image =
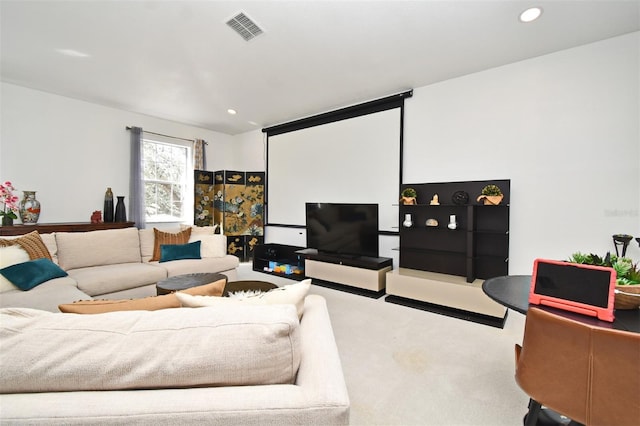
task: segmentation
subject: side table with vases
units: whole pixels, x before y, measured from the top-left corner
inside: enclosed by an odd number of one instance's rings
[[[23,191],[24,197],[20,202],[19,209],[19,215],[21,220],[23,224],[33,224],[37,223],[40,215],[41,209],[41,204],[36,198],[36,191]]]

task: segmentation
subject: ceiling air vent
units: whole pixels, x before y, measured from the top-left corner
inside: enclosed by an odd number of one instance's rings
[[[242,11],[225,23],[229,26],[234,30],[246,41],[248,41],[259,35],[263,33],[262,29],[246,15]]]

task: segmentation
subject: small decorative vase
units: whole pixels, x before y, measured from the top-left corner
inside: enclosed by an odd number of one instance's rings
[[[115,222],[126,222],[126,210],[124,202],[124,196],[117,196],[117,202],[115,210]]]
[[[13,218],[9,217],[10,216],[3,215],[2,218],[2,226],[13,226]]]
[[[19,207],[19,215],[21,220],[23,224],[36,224],[39,218],[41,210],[41,204],[35,197],[36,191],[23,191],[24,197],[20,202]]]
[[[484,206],[485,205],[498,205],[502,202],[504,195],[493,196],[483,195],[482,195],[477,198],[477,202],[483,201]]]
[[[409,197],[401,196],[403,197],[399,200],[401,201],[403,205],[416,205],[417,203],[417,199],[414,197]]]
[[[105,194],[104,201],[104,208],[103,215],[105,223],[114,221],[114,206],[113,195],[112,191],[110,187],[108,187]]]
[[[405,219],[403,223],[403,226],[408,228],[412,226],[413,224],[411,214],[405,214]]]
[[[448,226],[449,229],[454,230],[457,228],[456,215],[450,215],[450,220],[447,226]]]

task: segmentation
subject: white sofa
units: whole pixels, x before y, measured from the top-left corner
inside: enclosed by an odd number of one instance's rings
[[[298,324],[297,332],[286,333],[276,338],[289,340],[299,348],[292,353],[299,353],[299,366],[292,383],[254,385],[210,386],[176,388],[125,390],[20,392],[0,394],[0,423],[4,425],[166,425],[318,425],[345,425],[349,423],[349,400],[325,299],[317,295],[308,295],[305,300],[303,316]],[[201,327],[195,331],[191,330],[189,341],[192,346],[188,352],[197,351],[208,355],[201,358],[201,370],[215,369],[228,354],[225,350],[216,350],[227,340],[218,336],[210,339],[211,328]],[[142,316],[153,315],[154,320],[170,314],[176,316],[187,310],[202,311],[204,319],[210,317],[204,310],[217,308],[181,308],[150,312],[136,311],[91,315],[105,318],[109,315]],[[224,311],[223,317],[236,326],[229,335],[242,342],[242,332],[237,325],[245,314],[235,309]],[[144,349],[143,356],[157,361],[155,354],[159,353],[170,359],[172,354],[162,354],[170,345],[162,339],[162,344],[150,345],[140,344]],[[244,365],[269,365],[268,354],[255,355],[257,351],[245,351],[246,357],[240,362]],[[29,356],[22,357],[23,350],[11,357],[16,368],[29,369]],[[294,306],[289,307],[289,324],[296,325],[297,317]],[[83,318],[87,315],[57,313],[53,316]],[[4,340],[7,333],[16,332],[2,326],[3,342],[10,342],[11,336]],[[2,376],[11,377],[6,371],[12,367],[2,363]],[[183,357],[172,357],[173,364]],[[272,305],[252,308],[276,308]],[[265,351],[273,345],[261,345]],[[232,365],[235,358],[225,360]],[[270,336],[262,339],[272,341]]]
[[[238,257],[226,254],[225,236],[216,234],[206,238],[209,245],[216,245],[207,249],[212,257],[204,257],[200,259],[184,259],[165,262],[149,261],[153,254],[155,237],[153,229],[130,228],[81,232],[60,232],[40,235],[55,263],[68,273],[67,277],[53,279],[43,283],[28,291],[24,291],[10,287],[3,287],[3,291],[0,295],[0,307],[24,307],[59,312],[57,305],[71,303],[78,300],[103,299],[119,299],[138,298],[155,295],[157,282],[176,275],[202,272],[221,273],[227,276],[229,281],[237,280]],[[192,240],[203,237],[192,232]]]

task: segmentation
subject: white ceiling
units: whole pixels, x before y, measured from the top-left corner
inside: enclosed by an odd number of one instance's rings
[[[560,1],[517,0],[431,1],[125,1],[26,1],[0,0],[1,78],[6,82],[232,134],[236,134],[308,116],[517,61],[640,30],[640,0]],[[242,10],[264,30],[263,34],[247,43],[224,23]],[[517,21],[520,12],[532,5],[542,6],[545,12],[537,22],[524,24]],[[58,53],[55,49],[71,49],[91,56],[71,57]],[[239,111],[234,117],[227,113],[228,107]]]

